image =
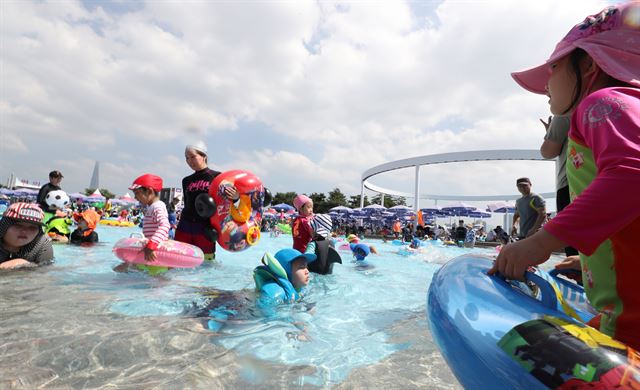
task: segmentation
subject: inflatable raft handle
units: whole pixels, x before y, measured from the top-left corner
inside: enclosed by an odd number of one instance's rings
[[[131,233],[129,237],[130,238],[145,238],[143,234],[141,233]]]
[[[556,295],[555,291],[548,281],[539,276],[532,272],[526,271],[525,274],[525,279],[529,282],[533,283],[538,286],[541,296],[541,301],[544,306],[551,309],[556,309],[558,304]]]
[[[524,276],[526,281],[535,284],[539,288],[540,294],[540,300],[543,306],[555,310],[557,307],[557,297],[555,291],[551,285],[546,280],[532,272],[526,271]],[[506,283],[513,286],[513,284],[506,278],[501,274],[497,272],[496,276],[497,276]]]
[[[555,268],[547,273],[550,275],[557,278],[558,275],[561,275],[566,276],[573,279],[573,277],[580,276],[581,274],[581,270],[577,269],[559,269]]]

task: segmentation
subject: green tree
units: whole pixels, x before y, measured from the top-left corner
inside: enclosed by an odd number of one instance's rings
[[[314,204],[314,212],[317,213],[326,213],[328,212],[328,208],[326,196],[324,193],[315,193],[315,192],[309,195],[309,196],[312,200]]]
[[[352,208],[356,208],[360,207],[360,203],[361,195],[353,195],[349,197],[348,206],[348,207]],[[370,205],[371,203],[366,195],[364,197],[364,206],[362,207]]]
[[[384,207],[389,208],[398,205],[406,205],[406,198],[398,196],[394,196],[386,195],[384,198]],[[371,199],[371,203],[376,204],[380,204],[381,200],[381,196],[382,195],[378,194]]]
[[[345,195],[346,194],[343,194],[339,188],[334,188],[333,190],[329,192],[327,201],[328,209],[338,206],[346,206],[347,204],[347,199]]]
[[[289,204],[287,205],[291,205],[293,204],[293,200],[296,196],[296,192],[278,192],[273,196],[272,205],[276,205],[282,203]]]

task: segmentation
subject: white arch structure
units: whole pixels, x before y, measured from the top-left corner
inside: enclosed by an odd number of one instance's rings
[[[539,150],[523,149],[515,149],[511,150],[485,150],[456,152],[421,156],[393,161],[370,168],[363,173],[361,179],[361,198],[360,207],[364,207],[364,188],[381,193],[381,202],[383,203],[385,194],[390,195],[414,198],[414,210],[417,214],[419,199],[441,200],[479,201],[500,200],[504,201],[517,199],[522,196],[518,194],[492,195],[482,195],[474,196],[450,195],[420,194],[420,166],[458,162],[481,161],[522,160],[545,161],[555,162],[557,159],[546,159],[541,156]],[[415,166],[415,180],[414,193],[407,193],[385,188],[372,184],[368,180],[376,175],[386,172]],[[555,198],[555,192],[539,194],[546,198]]]

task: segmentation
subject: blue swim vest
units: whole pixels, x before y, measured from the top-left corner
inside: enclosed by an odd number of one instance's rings
[[[370,247],[365,244],[359,243],[357,244],[350,244],[350,248],[355,256],[357,261],[363,261],[370,253]]]
[[[265,253],[262,259],[263,265],[259,266],[254,269],[253,275],[257,290],[261,293],[261,298],[269,300],[273,303],[278,303],[291,302],[300,298],[299,292],[297,291],[289,280],[286,270],[270,253]]]

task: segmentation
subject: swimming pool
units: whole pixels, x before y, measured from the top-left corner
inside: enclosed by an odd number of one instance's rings
[[[218,263],[193,270],[172,270],[156,278],[140,272],[116,273],[112,269],[121,262],[111,254],[111,249],[116,240],[140,229],[99,226],[101,243],[93,247],[55,246],[56,264],[35,270],[8,272],[0,275],[0,387],[134,387],[182,388],[227,387],[359,387],[452,389],[460,388],[431,339],[425,316],[425,298],[432,275],[446,260],[471,250],[428,245],[422,253],[410,256],[397,255],[399,247],[379,241],[370,241],[381,253],[368,258],[375,267],[363,270],[356,268],[349,253],[343,251],[343,265],[335,264],[333,275],[314,275],[307,294],[302,303],[282,307],[267,317],[254,308],[252,271],[265,251],[276,251],[291,244],[291,236],[263,237],[258,246],[240,253],[218,252]],[[212,317],[196,317],[210,310]],[[491,255],[493,250],[474,249]]]

